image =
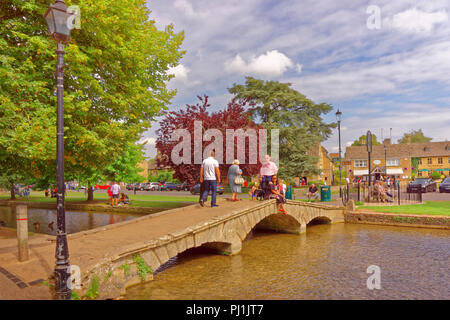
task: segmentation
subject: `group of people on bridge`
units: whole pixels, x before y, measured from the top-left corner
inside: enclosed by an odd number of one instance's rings
[[[269,155],[265,155],[265,161],[260,168],[259,181],[255,183],[250,191],[252,200],[259,200],[276,199],[279,206],[279,211],[285,213],[284,205],[286,202],[286,185],[277,176],[278,168],[276,164],[271,159]],[[204,206],[209,193],[211,192],[211,207],[218,207],[216,202],[217,188],[217,184],[221,182],[221,178],[218,161],[214,157],[216,152],[212,151],[209,157],[205,159],[202,163],[200,171],[200,197],[199,202],[202,207]],[[239,201],[237,194],[241,192],[241,187],[245,182],[242,176],[242,171],[239,167],[239,160],[235,159],[227,174],[228,181],[231,189],[232,194],[231,201]]]

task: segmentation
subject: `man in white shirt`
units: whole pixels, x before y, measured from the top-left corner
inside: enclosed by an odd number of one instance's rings
[[[200,183],[203,183],[205,188],[202,196],[200,200],[200,204],[203,208],[204,202],[207,197],[210,190],[211,190],[212,194],[211,207],[219,207],[216,203],[217,183],[220,183],[220,173],[218,160],[214,159],[215,153],[216,152],[212,151],[211,156],[204,160],[201,166],[200,173]]]
[[[116,183],[118,182],[113,182],[113,185],[111,187],[112,198],[112,202],[113,206],[117,206],[118,204],[119,195],[121,190],[120,186]]]

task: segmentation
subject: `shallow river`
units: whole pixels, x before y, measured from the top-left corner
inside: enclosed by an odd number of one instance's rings
[[[175,258],[158,270],[153,282],[128,288],[126,299],[450,299],[450,231],[446,230],[346,224],[308,226],[306,234],[300,235],[265,233],[252,233],[244,243],[241,253],[231,257],[212,254],[202,249],[189,250]],[[366,271],[370,265],[380,266],[381,289],[368,290],[366,282],[370,275]]]
[[[82,212],[66,211],[66,230],[68,234],[87,230],[132,219],[136,217],[142,216],[142,214],[114,213],[92,212]],[[57,214],[56,210],[40,209],[28,208],[28,230],[31,232],[42,233],[52,235],[56,235],[56,228]],[[10,228],[17,228],[15,210],[14,208],[4,206],[0,206],[0,225]],[[35,223],[39,223],[39,229],[37,229]],[[54,224],[49,226],[52,222]]]

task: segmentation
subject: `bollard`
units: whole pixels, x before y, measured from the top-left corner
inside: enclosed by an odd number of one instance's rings
[[[27,206],[22,205],[18,205],[16,208],[17,231],[18,247],[18,251],[19,261],[22,262],[28,260],[29,256],[28,247],[28,221]]]

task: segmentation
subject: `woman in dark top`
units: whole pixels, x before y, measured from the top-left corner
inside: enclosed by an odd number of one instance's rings
[[[270,184],[269,182],[269,187],[271,194],[270,198],[275,199],[276,199],[278,204],[279,204],[279,211],[285,214],[286,214],[286,212],[284,208],[284,203],[286,203],[286,199],[282,193],[281,188],[279,184],[277,175],[273,175]]]

